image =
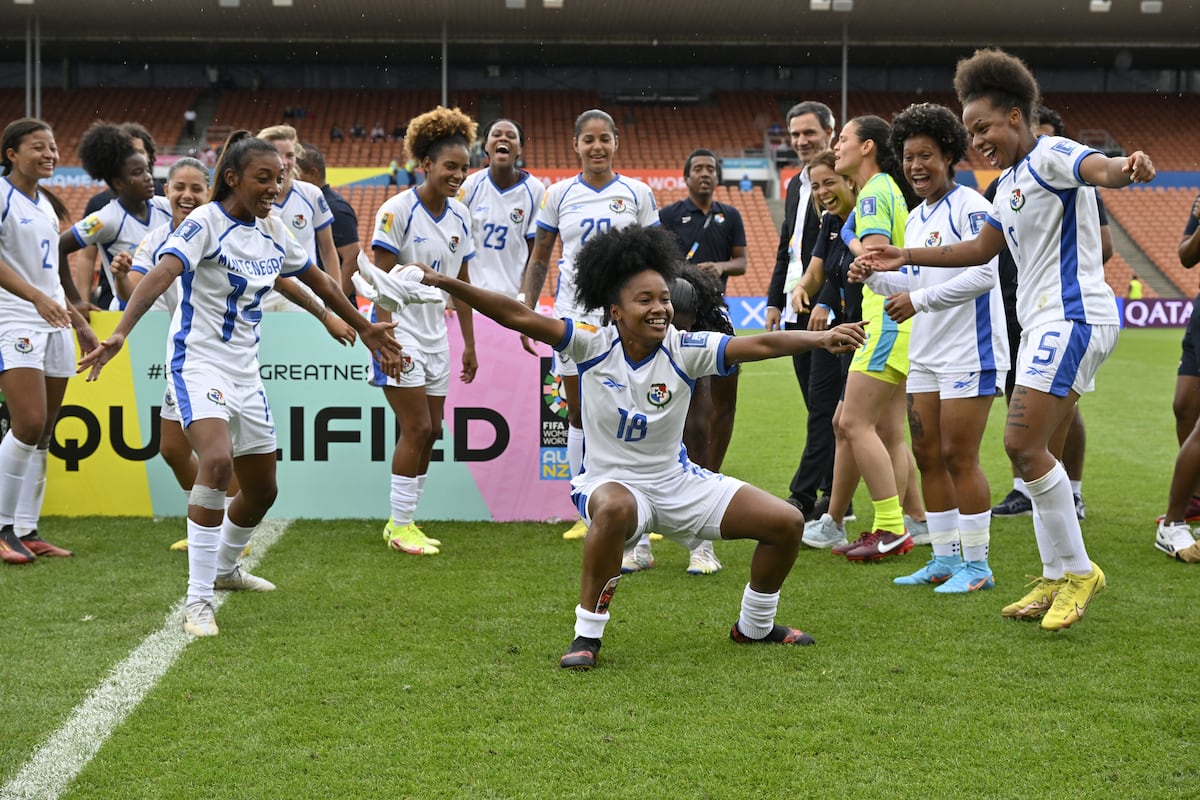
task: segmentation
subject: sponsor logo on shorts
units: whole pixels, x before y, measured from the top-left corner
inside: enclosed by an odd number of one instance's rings
[[[517,208],[510,213],[510,220],[516,224],[521,224],[525,217],[525,209]]]
[[[618,198],[611,201],[609,205],[610,210],[614,213],[623,213],[626,209],[626,205],[624,200]]]
[[[176,404],[173,394],[170,390],[166,390],[164,400],[166,405],[173,408]]]
[[[650,390],[647,395],[647,400],[654,406],[660,408],[668,404],[671,400],[672,394],[666,384],[661,383],[651,384]]]
[[[292,218],[291,222],[292,226],[298,230],[304,229],[307,225],[307,220],[304,214],[300,213],[296,213]]]
[[[932,231],[928,235],[925,241],[925,247],[934,247],[940,245],[942,240],[940,232],[936,231]]]
[[[223,394],[219,389],[213,388],[207,392],[206,396],[209,400],[217,405],[224,406],[226,405]]]
[[[202,226],[198,223],[192,220],[184,220],[176,230],[174,234],[185,241],[189,241],[202,230]]]
[[[1014,188],[1011,194],[1009,203],[1011,210],[1019,212],[1025,204],[1026,200],[1019,188]]]
[[[27,354],[32,352],[34,348],[32,342],[29,338],[21,337],[23,338],[17,338],[14,346],[16,351],[20,353]]]
[[[103,228],[103,222],[95,215],[90,215],[79,223],[80,229],[85,237],[93,237],[97,232]]]

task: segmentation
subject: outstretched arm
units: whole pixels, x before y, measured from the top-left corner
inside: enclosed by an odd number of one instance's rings
[[[998,255],[1006,246],[1004,237],[1000,230],[990,224],[985,225],[976,238],[936,248],[899,248],[892,245],[883,246],[872,244],[867,245],[867,252],[856,260],[855,267],[861,267],[875,271],[894,271],[907,264],[925,267],[961,267],[985,264]]]
[[[424,274],[422,283],[433,286],[444,291],[504,326],[532,338],[553,346],[561,342],[566,333],[566,323],[561,320],[543,316],[525,304],[507,296],[481,288],[433,270],[420,264]]]
[[[381,322],[371,323],[350,303],[336,282],[330,276],[318,269],[311,266],[296,275],[300,280],[314,291],[324,302],[331,309],[357,332],[365,345],[373,353],[391,352],[398,355],[402,349],[391,331],[397,324],[393,322]]]
[[[1128,156],[1122,157],[1109,157],[1099,153],[1093,153],[1085,157],[1078,165],[1079,177],[1088,184],[1109,188],[1122,188],[1133,183],[1144,183],[1152,181],[1157,173],[1149,156],[1142,151],[1136,151]]]
[[[850,352],[866,342],[865,322],[840,325],[826,331],[801,331],[797,330],[773,331],[756,335],[731,338],[726,346],[725,357],[727,363],[732,364],[764,360],[775,357],[800,354],[817,348],[823,348],[834,353]]]

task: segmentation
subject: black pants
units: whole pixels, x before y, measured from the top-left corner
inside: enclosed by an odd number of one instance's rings
[[[798,468],[790,484],[790,494],[808,514],[811,510],[819,492],[830,493],[832,485],[835,441],[833,417],[843,392],[849,361],[822,349],[816,349],[802,356],[807,360],[805,372],[806,381],[801,384],[808,412],[806,443]],[[801,371],[797,365],[797,379],[801,380]]]

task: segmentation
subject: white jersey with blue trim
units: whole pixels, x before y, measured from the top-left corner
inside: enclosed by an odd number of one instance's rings
[[[395,254],[397,264],[422,263],[446,275],[457,277],[463,262],[474,258],[475,252],[470,220],[466,207],[455,199],[448,199],[441,215],[435,218],[421,201],[417,190],[407,190],[386,200],[377,213],[372,245]],[[391,317],[399,323],[394,330],[397,341],[403,346],[417,348],[426,353],[448,352],[449,344],[446,328],[444,302],[407,305]]]
[[[582,174],[553,184],[547,191],[537,217],[537,227],[558,234],[562,241],[562,258],[559,264],[559,282],[555,292],[555,315],[599,323],[602,312],[580,308],[575,297],[575,256],[592,235],[637,224],[648,227],[660,224],[652,190],[643,182],[616,174],[612,181],[598,189],[586,183]]]
[[[500,189],[491,178],[490,171],[485,168],[469,175],[461,187],[458,198],[469,210],[477,259],[471,265],[471,281],[474,285],[514,297],[521,291],[521,283],[529,251],[528,239],[533,238],[536,215],[547,189],[541,181],[522,171],[520,180],[511,187]]]
[[[732,371],[725,361],[725,349],[731,337],[716,332],[685,332],[669,326],[665,340],[652,354],[640,362],[630,361],[623,348],[615,325],[598,328],[566,318],[566,333],[555,349],[570,356],[578,364],[585,447],[583,473],[589,482],[599,478],[638,481],[650,480],[686,469],[700,469],[690,463],[681,439],[695,380],[706,375],[727,375]]]
[[[148,233],[158,227],[171,221],[172,213],[167,198],[155,195],[147,201],[146,217],[140,218],[128,211],[115,196],[102,208],[75,224],[72,229],[76,241],[83,247],[95,244],[100,252],[102,269],[109,286],[115,288],[116,284],[111,269],[113,257],[122,252],[133,252]],[[116,297],[115,293],[109,310],[119,310],[124,308],[125,302]]]
[[[998,257],[984,265],[962,268],[910,268],[909,285],[913,304],[920,312],[913,319],[909,349],[910,361],[936,373],[1005,370],[1009,369],[1007,330],[1002,298],[998,283]],[[938,247],[975,238],[986,224],[991,206],[976,190],[961,185],[955,187],[932,206],[923,203],[910,213],[906,221],[905,242],[917,247]]]
[[[304,248],[313,264],[318,264],[317,232],[333,223],[333,215],[320,188],[311,183],[293,179],[289,193],[274,205],[274,211]]]
[[[60,278],[58,249],[59,229],[58,219],[49,199],[39,190],[34,197],[28,196],[5,177],[0,177],[0,261],[6,264],[24,280],[64,307],[66,301]],[[25,325],[34,330],[47,331],[56,330],[38,312],[34,304],[0,288],[0,323]]]
[[[157,264],[160,251],[174,229],[172,221],[149,232],[134,252],[130,271],[145,275]],[[179,304],[181,278],[177,278],[156,300],[149,310],[173,313]]]
[[[1017,316],[1024,330],[1061,319],[1092,324],[1119,324],[1113,291],[1105,283],[1095,187],[1083,182],[1078,169],[1083,159],[1100,152],[1064,137],[1041,136],[1030,154],[1000,176],[989,222],[1002,232],[1018,268]]]
[[[310,266],[309,256],[274,214],[247,223],[229,216],[220,204],[212,201],[195,209],[171,234],[159,251],[159,257],[174,255],[183,262],[180,303],[173,317],[168,338],[167,361],[172,371],[204,367],[218,370],[237,384],[248,385],[258,381],[258,347],[262,300],[279,275],[294,276]]]

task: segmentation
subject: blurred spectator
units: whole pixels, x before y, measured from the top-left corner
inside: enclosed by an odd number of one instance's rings
[[[370,141],[373,143],[386,140],[387,134],[385,129],[381,121],[376,121],[370,133]]]
[[[185,134],[188,139],[196,139],[196,127],[197,113],[194,108],[189,107],[184,113],[185,125]]]
[[[1135,273],[1131,278],[1128,289],[1127,295],[1127,299],[1132,300],[1138,300],[1143,299],[1144,293],[1144,286],[1142,282]]]
[[[216,166],[219,155],[215,145],[210,142],[205,150],[200,154],[200,159],[205,166],[211,170]]]
[[[392,141],[402,141],[405,137],[405,128],[398,123],[394,127],[391,136]]]
[[[339,142],[344,141],[345,138],[343,130],[338,123],[335,122],[331,127],[329,135],[330,142]]]
[[[739,183],[739,190],[744,193],[752,192],[755,186],[747,174],[744,174]]]
[[[354,140],[362,140],[366,138],[367,133],[361,122],[356,120],[350,130],[350,137]]]

